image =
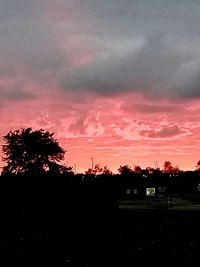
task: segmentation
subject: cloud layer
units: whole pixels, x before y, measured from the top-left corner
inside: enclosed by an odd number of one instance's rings
[[[78,160],[84,167],[88,164],[85,159],[89,160],[92,155],[100,162],[103,158],[113,166],[121,164],[120,160],[131,161],[140,160],[139,164],[144,160],[148,165],[158,153],[157,147],[164,148],[159,151],[160,161],[167,157],[172,160],[183,160],[186,167],[191,166],[198,155],[199,137],[199,120],[198,116],[200,100],[200,72],[200,37],[199,17],[200,5],[199,1],[172,0],[123,0],[84,0],[56,0],[28,0],[2,0],[0,6],[0,116],[0,135],[5,134],[8,130],[28,126],[43,128],[55,131],[58,138],[66,147],[70,147],[69,161],[73,162]],[[189,153],[191,162],[187,163]]]
[[[196,1],[189,2],[177,0],[173,2],[153,0],[145,1],[95,1],[91,0],[83,1],[72,0],[62,1],[31,1],[17,0],[15,1],[1,1],[0,26],[1,24],[0,46],[1,62],[0,66],[2,78],[12,75],[13,80],[18,84],[27,79],[40,83],[53,79],[64,91],[75,90],[91,91],[94,93],[106,95],[116,94],[124,91],[141,92],[145,95],[153,97],[157,96],[180,97],[199,97],[199,67],[200,49],[198,44],[200,40],[199,15],[200,4]],[[14,86],[13,91],[17,92]]]

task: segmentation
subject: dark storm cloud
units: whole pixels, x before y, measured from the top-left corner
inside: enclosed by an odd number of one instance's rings
[[[48,21],[48,12],[46,15],[42,4],[48,1],[14,0],[10,1],[1,1],[0,6],[0,51],[2,59],[0,65],[1,69],[4,69],[4,64],[8,72],[13,71],[17,77],[17,75],[25,75],[26,71],[33,74],[47,71],[52,72],[62,64],[63,57],[62,52],[57,41],[55,32],[49,28],[51,27]]]
[[[179,112],[181,109],[181,107],[177,105],[177,106],[164,105],[150,104],[135,104],[128,101],[125,101],[120,107],[121,110],[124,111],[129,112],[127,113],[133,112],[133,113],[137,112],[142,113],[162,113],[170,113]]]
[[[34,96],[34,93],[27,91],[26,88],[23,88],[23,84],[19,83],[11,86],[6,86],[8,87],[1,86],[0,97],[1,101],[3,98],[4,100],[17,101],[24,100],[28,100],[32,99],[33,100],[37,98],[35,94]]]
[[[176,125],[175,125],[164,126],[157,130],[142,130],[140,133],[140,135],[145,137],[152,138],[170,138],[175,137],[181,135],[189,134],[188,130],[184,129],[181,129],[180,126]]]
[[[0,65],[1,75],[13,77],[20,80],[22,76],[39,81],[50,78],[65,91],[73,90],[76,94],[79,90],[111,95],[126,91],[140,92],[151,97],[199,97],[200,67],[200,1],[173,0],[123,0],[87,0],[83,1],[77,0],[56,1],[50,0],[32,0],[2,0],[0,4],[0,51],[1,61]],[[85,55],[92,60],[72,65]],[[73,59],[77,56],[78,60]]]
[[[149,95],[156,93],[160,94],[171,93],[165,91],[169,81],[173,79],[174,74],[182,63],[185,63],[186,58],[176,55],[172,55],[165,53],[164,37],[162,33],[161,35],[155,35],[148,37],[144,40],[144,45],[137,51],[131,52],[123,56],[120,55],[116,58],[96,61],[86,66],[85,65],[72,73],[71,74],[71,78],[66,78],[66,85],[75,88],[86,88],[101,93],[113,93],[123,91],[125,90],[138,91],[145,93]]]
[[[194,63],[192,68],[190,67],[193,61],[200,57],[200,50],[198,47],[200,32],[200,21],[199,17],[200,11],[200,3],[197,1],[151,1],[98,1],[86,1],[88,14],[91,25],[89,26],[91,42],[93,37],[100,47],[99,51],[103,54],[101,49],[105,48],[104,52],[110,55],[104,58],[98,58],[98,51],[96,60],[71,72],[69,76],[64,77],[62,83],[64,87],[81,88],[104,94],[112,94],[127,90],[132,91],[141,92],[147,95],[155,97],[166,96],[171,97],[194,97],[199,96],[200,92],[199,87],[199,65]]]

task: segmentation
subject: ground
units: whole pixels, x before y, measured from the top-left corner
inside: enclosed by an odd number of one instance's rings
[[[145,209],[132,208],[125,209],[124,207],[114,211],[108,210],[101,210],[75,211],[69,217],[67,214],[55,217],[53,213],[44,215],[35,213],[10,214],[9,211],[5,214],[0,216],[0,236],[1,266],[11,266],[19,264],[19,266],[49,266],[50,264],[54,266],[113,266],[117,265],[122,267],[140,265],[153,263],[154,266],[177,264],[181,266],[192,266],[199,259],[200,235],[200,210],[188,209],[178,209],[168,208],[169,209],[152,208]],[[144,207],[147,203],[144,202]]]

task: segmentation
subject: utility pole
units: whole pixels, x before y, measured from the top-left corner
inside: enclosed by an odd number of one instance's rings
[[[93,172],[94,164],[94,159],[95,158],[91,157],[92,169]]]
[[[156,161],[155,163],[154,161],[155,169],[158,169],[158,162]]]

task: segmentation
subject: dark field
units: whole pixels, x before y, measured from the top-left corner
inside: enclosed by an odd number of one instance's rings
[[[40,215],[32,214],[5,215],[0,217],[1,223],[0,232],[1,236],[0,243],[1,255],[0,260],[1,262],[0,266],[12,266],[18,264],[21,266],[49,266],[50,264],[54,266],[103,266],[107,265],[132,266],[136,264],[146,264],[153,263],[153,265],[176,264],[182,266],[195,264],[199,257],[200,239],[200,216],[199,211],[158,211],[154,210],[144,211],[130,211],[124,210],[112,211],[94,211],[90,210],[88,213],[79,211],[70,216],[56,216],[49,214]]]
[[[136,266],[150,263],[154,266],[173,265],[178,265],[182,266],[195,265],[199,258],[200,242],[200,210],[176,210],[164,208],[144,209],[118,209],[114,196],[110,195],[110,191],[100,186],[86,186],[68,185],[64,183],[50,181],[21,183],[12,181],[12,182],[1,183],[0,192],[0,266],[57,266]]]

